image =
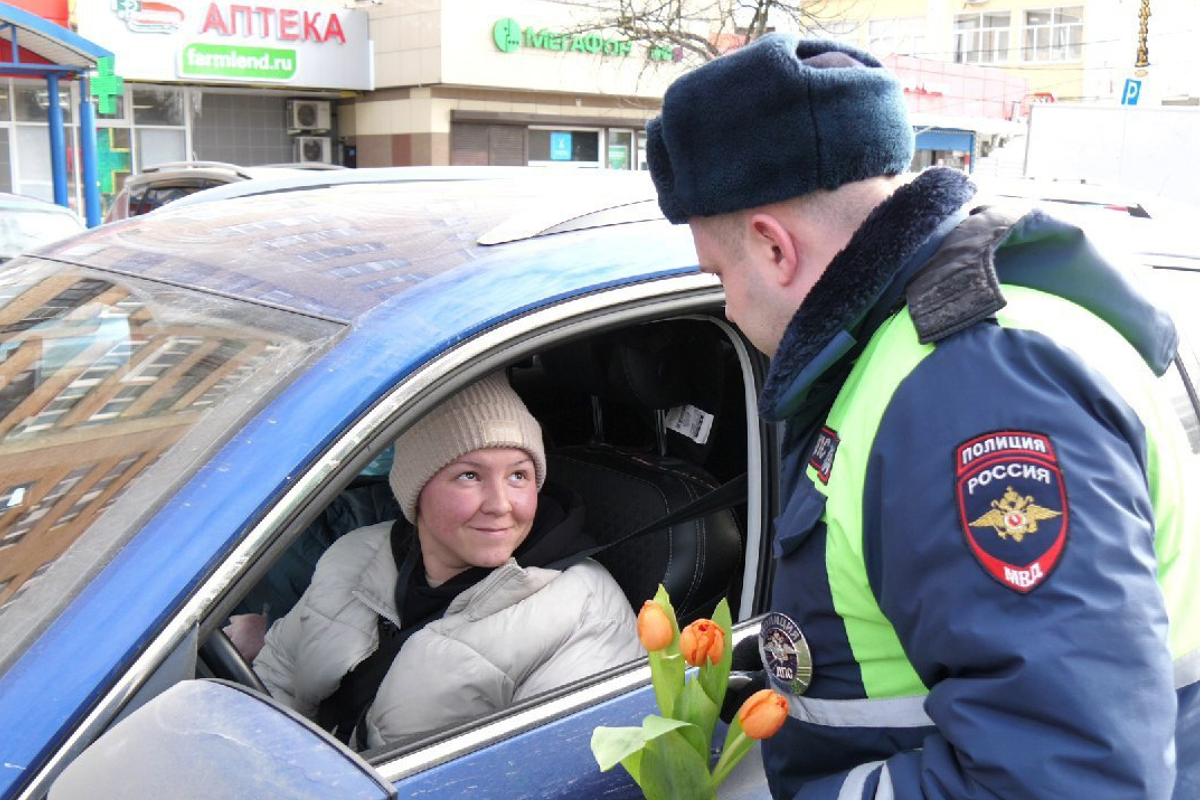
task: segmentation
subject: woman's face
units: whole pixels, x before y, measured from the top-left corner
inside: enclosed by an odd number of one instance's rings
[[[534,462],[524,450],[512,448],[489,448],[469,452],[439,470],[422,489],[417,502],[417,527],[427,576],[432,583],[441,583],[472,566],[493,567],[503,564],[524,540],[531,530],[537,506],[537,488]]]

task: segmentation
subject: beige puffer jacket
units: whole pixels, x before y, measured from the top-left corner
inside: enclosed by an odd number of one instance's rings
[[[433,731],[465,722],[644,655],[637,640],[635,615],[616,581],[597,563],[587,559],[563,571],[520,566],[512,558],[452,601],[443,617],[411,635],[392,664],[366,717],[368,747],[411,741]],[[377,648],[379,613],[398,625],[393,596],[398,573],[388,542],[391,523],[382,523],[352,532],[335,542],[319,562],[311,584],[295,608],[272,626],[253,667],[275,698],[312,719],[320,703],[337,689],[342,677]]]

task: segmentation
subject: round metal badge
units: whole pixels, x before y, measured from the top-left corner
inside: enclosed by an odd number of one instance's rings
[[[806,691],[811,681],[812,673],[812,658],[807,642],[798,625],[786,615],[778,612],[771,612],[764,617],[759,634],[759,649],[762,662],[773,683],[792,694],[799,695]]]

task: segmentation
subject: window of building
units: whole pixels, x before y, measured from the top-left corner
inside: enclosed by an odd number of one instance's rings
[[[1025,11],[1023,58],[1027,61],[1065,61],[1080,60],[1082,56],[1082,41],[1083,29],[1082,6]]]
[[[557,128],[547,129],[531,127],[528,132],[529,163],[533,165],[548,166],[600,167],[600,147],[601,131],[594,129]]]
[[[174,87],[135,87],[132,91],[132,105],[136,144],[135,149],[135,158],[138,170],[158,164],[188,160],[186,125],[187,121],[185,89]]]
[[[954,23],[955,50],[954,59],[955,63],[974,63],[981,64],[1007,62],[1008,58],[1010,27],[1010,16],[1008,12],[998,13],[977,13],[955,16]]]
[[[925,19],[918,17],[875,19],[868,22],[868,48],[875,56],[900,55],[920,56],[926,53],[925,42]]]

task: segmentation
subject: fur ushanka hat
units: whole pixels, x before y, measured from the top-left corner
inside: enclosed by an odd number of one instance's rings
[[[663,213],[672,223],[682,224],[690,217],[718,215],[774,203],[867,178],[906,172],[913,158],[915,141],[899,82],[879,61],[864,51],[836,42],[800,39],[794,35],[770,34],[678,78],[665,93],[662,113],[647,124],[647,156]]]

